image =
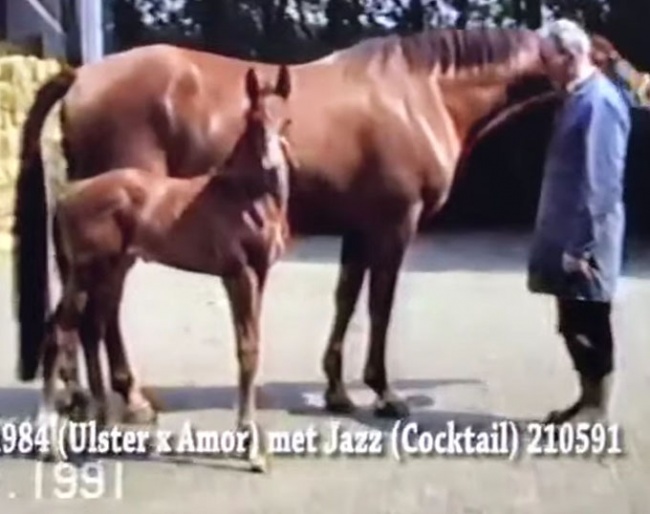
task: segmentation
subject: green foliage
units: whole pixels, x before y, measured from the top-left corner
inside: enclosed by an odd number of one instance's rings
[[[363,38],[388,32],[404,34],[419,31],[431,26],[455,26],[460,28],[479,25],[539,27],[545,19],[561,16],[574,18],[584,23],[592,30],[606,33],[614,29],[613,39],[633,40],[648,47],[649,37],[637,20],[650,17],[650,2],[643,0],[512,0],[130,0],[111,0],[117,50],[157,41],[166,41],[236,56],[269,60],[298,61],[308,59],[336,48],[347,46]]]

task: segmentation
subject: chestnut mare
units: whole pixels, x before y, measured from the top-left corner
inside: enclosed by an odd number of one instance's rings
[[[238,428],[249,435],[254,419],[254,382],[258,361],[262,296],[268,272],[283,252],[288,235],[286,212],[289,193],[289,154],[285,134],[290,120],[286,104],[291,88],[288,68],[282,65],[275,87],[261,87],[253,68],[246,75],[246,92],[249,108],[245,114],[246,126],[231,155],[219,171],[190,178],[172,178],[133,168],[123,168],[72,183],[62,197],[56,200],[54,212],[54,241],[59,268],[63,273],[63,295],[48,325],[43,364],[43,400],[39,418],[56,442],[58,427],[54,394],[58,370],[66,370],[65,356],[75,355],[77,337],[81,339],[86,359],[90,387],[96,410],[92,417],[104,424],[107,412],[98,347],[106,328],[106,321],[118,308],[126,275],[138,257],[183,270],[221,277],[228,296],[233,316],[239,371],[239,395]],[[249,458],[256,469],[264,469],[264,454],[250,454]],[[112,354],[111,340],[107,338],[107,352]],[[260,447],[248,445],[251,452]]]
[[[543,57],[554,50],[534,31],[507,29],[435,30],[403,37],[393,36],[369,39],[312,62],[291,66],[294,89],[289,104],[292,111],[291,141],[297,164],[292,180],[289,218],[294,234],[336,233],[342,235],[341,268],[335,295],[335,314],[322,364],[327,378],[326,409],[343,413],[354,408],[342,380],[344,340],[366,273],[369,277],[370,343],[363,378],[377,396],[376,414],[395,417],[407,414],[407,404],[391,391],[385,360],[388,329],[401,262],[420,221],[438,212],[447,201],[457,169],[492,119],[508,120],[510,106],[519,111],[528,99],[553,100]],[[113,54],[96,63],[61,72],[41,87],[24,127],[22,160],[17,193],[15,235],[19,243],[15,269],[19,290],[20,378],[26,382],[36,377],[44,330],[41,321],[48,309],[47,282],[41,272],[47,253],[44,245],[47,214],[43,164],[38,142],[44,119],[55,103],[62,99],[63,145],[71,179],[98,175],[119,167],[137,167],[155,175],[182,177],[201,175],[224,161],[242,131],[241,113],[246,99],[239,83],[251,62],[164,45],[154,45]],[[137,386],[121,340],[117,308],[108,319],[106,336],[115,352],[110,358],[112,386],[135,412],[148,401]],[[607,73],[614,74],[621,59],[603,39],[595,50],[596,60]],[[259,70],[269,70],[270,64],[254,63]]]

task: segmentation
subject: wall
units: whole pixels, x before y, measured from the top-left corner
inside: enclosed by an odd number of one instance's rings
[[[41,36],[44,55],[64,58],[65,54],[65,36],[59,33],[57,25],[60,25],[61,13],[60,0],[7,0],[6,5],[6,38],[14,43],[35,36]],[[38,8],[39,3],[46,12],[45,16]]]

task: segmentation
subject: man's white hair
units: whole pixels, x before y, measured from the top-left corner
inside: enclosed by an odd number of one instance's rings
[[[574,21],[566,19],[558,19],[547,24],[541,30],[542,35],[550,40],[562,51],[578,58],[582,58],[588,56],[591,51],[591,42],[590,38],[584,29]]]

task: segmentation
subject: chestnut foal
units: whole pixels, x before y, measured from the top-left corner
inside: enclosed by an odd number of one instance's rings
[[[244,132],[223,168],[214,173],[187,179],[159,176],[134,168],[117,169],[93,178],[74,182],[57,204],[54,216],[54,238],[63,280],[63,295],[50,321],[43,360],[44,388],[39,420],[56,429],[58,419],[54,402],[55,379],[69,362],[79,336],[84,351],[95,417],[102,423],[106,418],[106,398],[99,358],[99,343],[105,336],[107,318],[119,308],[126,274],[138,258],[183,270],[221,277],[229,299],[235,328],[239,374],[238,428],[262,442],[261,434],[254,426],[254,381],[258,364],[260,311],[267,272],[283,252],[288,235],[286,217],[289,183],[290,155],[285,135],[290,121],[287,102],[291,87],[288,67],[281,66],[275,86],[260,83],[252,67],[245,76],[246,93],[249,103]],[[262,444],[249,444],[247,457],[254,469],[261,470],[266,466]],[[109,356],[114,349],[106,348]]]

